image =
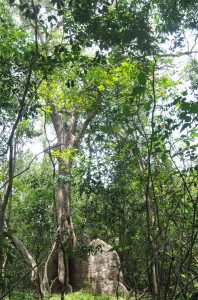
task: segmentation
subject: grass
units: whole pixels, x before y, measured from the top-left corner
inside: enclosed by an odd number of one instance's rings
[[[79,291],[79,292],[72,293],[67,295],[65,295],[65,300],[116,300],[118,299],[114,296],[102,295],[95,295],[88,293],[87,293],[83,291]],[[60,300],[60,295],[54,295],[50,297],[45,297],[45,300]],[[119,300],[124,300],[124,298],[119,297]]]
[[[65,300],[116,300],[118,299],[114,296],[102,295],[95,295],[82,291],[78,291],[80,292],[71,293],[67,295],[65,295]],[[17,291],[12,292],[8,298],[7,296],[5,300],[37,300],[38,298],[36,294],[32,292],[27,292]],[[50,295],[45,295],[44,300],[59,300],[61,299],[60,295],[56,295],[48,296]],[[124,300],[124,298],[120,297],[119,296],[119,300]]]

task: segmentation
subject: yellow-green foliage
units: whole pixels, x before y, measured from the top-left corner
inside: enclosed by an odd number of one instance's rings
[[[133,87],[138,84],[137,78],[140,71],[138,67],[135,63],[132,64],[126,61],[124,61],[118,65],[113,65],[109,64],[108,67],[100,66],[93,66],[88,69],[86,74],[83,79],[78,76],[78,67],[65,66],[65,70],[54,70],[53,74],[48,76],[48,80],[43,80],[39,88],[38,93],[41,102],[45,108],[47,113],[51,113],[51,109],[47,102],[49,101],[55,105],[60,111],[64,111],[64,109],[72,111],[74,108],[79,113],[89,112],[97,107],[99,104],[98,92],[102,94],[106,94],[114,92],[117,85],[121,86],[119,101],[125,101],[128,96],[130,100]],[[73,83],[72,87],[68,86],[68,81]]]
[[[114,296],[102,295],[95,295],[87,293],[83,291],[79,291],[79,292],[72,293],[65,296],[65,300],[115,300],[118,298]],[[60,295],[54,295],[50,297],[46,297],[43,299],[48,300],[60,300]],[[119,300],[124,300],[124,298],[119,297]]]
[[[56,158],[73,158],[75,155],[77,151],[78,153],[78,149],[73,149],[65,148],[64,150],[60,151],[61,150],[52,151],[52,156]]]

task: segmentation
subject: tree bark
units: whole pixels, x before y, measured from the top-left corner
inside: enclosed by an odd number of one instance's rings
[[[0,297],[2,296],[3,292],[3,260],[4,262],[3,253],[3,238],[4,222],[4,211],[1,198],[0,199]]]
[[[72,168],[72,158],[71,158],[73,151],[77,146],[76,130],[78,118],[76,111],[71,112],[71,117],[69,125],[65,120],[64,122],[61,115],[51,101],[47,101],[47,105],[49,105],[52,111],[51,116],[52,121],[56,134],[58,143],[58,147],[59,152],[57,156],[58,162],[58,173],[59,181],[56,199],[56,210],[58,230],[59,240],[53,247],[49,257],[51,258],[49,259],[45,266],[45,280],[48,284],[44,286],[47,288],[49,292],[57,291],[57,289],[62,289],[66,283],[66,290],[70,290],[69,269],[69,262],[68,251],[63,251],[63,247],[68,250],[76,246],[76,238],[74,230],[71,212],[71,186],[70,179]],[[47,276],[49,273],[49,268],[57,268],[49,274],[54,274],[55,278]],[[49,265],[49,261],[53,261],[53,265]]]
[[[60,249],[61,250],[58,254],[58,278],[62,285],[66,285],[66,290],[68,291],[72,289],[72,284],[69,277],[69,273],[71,272],[70,268],[71,264],[70,263],[71,259],[67,252],[71,253],[72,249],[76,246],[76,238],[72,219],[71,210],[71,184],[67,182],[70,178],[72,168],[72,164],[69,159],[63,162],[62,159],[59,159],[59,172],[60,180],[59,187],[57,193],[57,216],[59,229]]]

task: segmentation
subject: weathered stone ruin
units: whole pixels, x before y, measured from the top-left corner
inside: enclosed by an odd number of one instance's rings
[[[120,268],[120,260],[118,255],[116,251],[109,251],[112,247],[103,241],[99,239],[95,239],[89,244],[95,249],[98,247],[99,250],[83,259],[78,258],[75,263],[74,284],[73,288],[77,291],[83,289],[92,293],[97,294],[103,294],[116,295],[118,291],[118,294],[124,296],[129,295],[126,288],[123,284],[123,277],[122,272]]]

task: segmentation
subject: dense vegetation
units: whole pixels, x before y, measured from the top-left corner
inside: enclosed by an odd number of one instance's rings
[[[70,258],[77,253],[86,253],[88,242],[97,237],[107,242],[120,256],[126,286],[135,300],[144,295],[148,299],[197,299],[198,279],[198,200],[197,185],[198,173],[197,128],[198,114],[197,87],[198,79],[196,54],[197,28],[197,0],[161,0],[103,0],[99,1],[81,0],[26,0],[14,1],[0,0],[0,181],[0,299],[16,294],[22,290],[26,293],[35,289],[38,297],[42,298],[42,281],[45,264],[53,244],[57,243],[61,254],[57,259],[65,268],[65,279],[61,300],[71,283],[69,278]]]

